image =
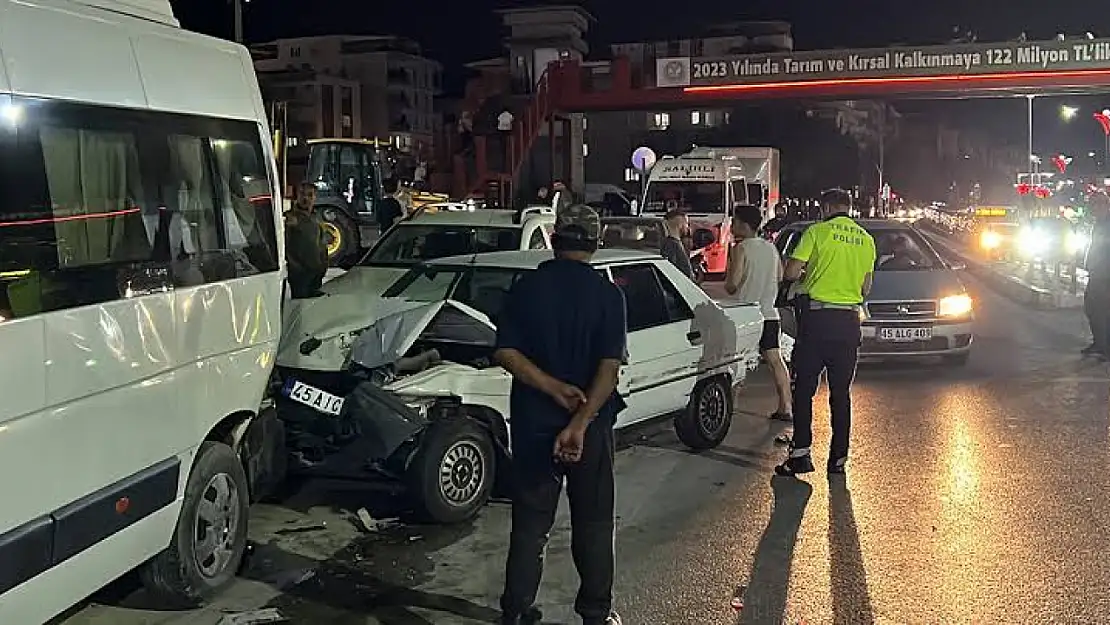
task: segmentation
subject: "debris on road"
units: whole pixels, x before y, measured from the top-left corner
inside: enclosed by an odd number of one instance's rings
[[[216,625],[259,625],[267,623],[289,622],[275,607],[246,612],[241,612],[230,614],[225,614]]]
[[[368,533],[375,533],[395,525],[399,522],[396,518],[387,519],[374,519],[365,508],[360,508],[356,513],[357,522],[354,524],[362,531]]]
[[[322,531],[327,529],[327,525],[326,522],[321,522],[315,524],[297,527],[278,529],[275,533],[279,535],[284,535],[297,534],[318,531]]]

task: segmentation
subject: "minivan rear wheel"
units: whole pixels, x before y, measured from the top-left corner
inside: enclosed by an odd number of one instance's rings
[[[176,528],[169,547],[149,561],[140,571],[140,576],[147,589],[168,607],[190,608],[198,606],[210,599],[233,579],[240,566],[246,549],[249,506],[249,486],[245,471],[231,447],[223,443],[206,441],[199,448],[190,474]]]

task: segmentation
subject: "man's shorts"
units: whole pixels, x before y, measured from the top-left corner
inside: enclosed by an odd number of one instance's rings
[[[759,341],[759,348],[760,352],[765,352],[769,350],[780,348],[779,337],[781,329],[781,324],[780,320],[765,320],[763,323],[763,328],[761,337]]]

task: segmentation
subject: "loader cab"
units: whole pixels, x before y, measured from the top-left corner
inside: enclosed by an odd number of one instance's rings
[[[308,159],[306,169],[306,181],[313,183],[317,189],[316,209],[324,223],[328,238],[328,255],[332,264],[339,266],[356,261],[363,250],[369,247],[378,236],[377,210],[384,195],[382,179],[389,176],[384,172],[388,144],[379,140],[365,139],[317,139],[308,141]]]

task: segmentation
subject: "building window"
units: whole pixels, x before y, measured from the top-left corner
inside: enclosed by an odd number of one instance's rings
[[[583,142],[582,149],[583,157],[588,157],[589,155],[589,149],[588,144],[584,143]]]
[[[625,182],[637,182],[640,178],[640,174],[636,169],[632,168],[625,168]]]
[[[583,131],[589,130],[588,129],[588,124],[587,119],[584,115],[582,118],[582,127]]]
[[[699,111],[692,111],[690,117],[690,121],[691,125],[698,125],[702,124],[702,113]]]
[[[651,120],[651,128],[657,130],[666,130],[670,124],[670,118],[669,113],[664,112],[662,113],[655,113]]]
[[[298,46],[292,46],[289,51],[292,58],[299,58],[301,55],[301,48]]]

